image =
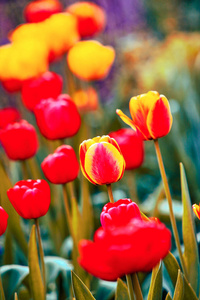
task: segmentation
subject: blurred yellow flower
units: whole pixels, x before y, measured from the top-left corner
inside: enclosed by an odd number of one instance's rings
[[[81,89],[76,91],[72,96],[73,100],[75,103],[79,111],[83,113],[86,112],[90,111],[94,111],[98,109],[98,104],[99,100],[98,99],[98,95],[95,89],[91,87],[89,87],[89,88],[85,90]]]
[[[84,80],[89,80],[87,81],[103,79],[107,76],[114,61],[115,56],[115,52],[113,48],[109,46],[104,46],[100,43],[94,40],[89,40],[87,41],[81,41],[75,44],[69,51],[67,59],[70,70],[78,77]]]

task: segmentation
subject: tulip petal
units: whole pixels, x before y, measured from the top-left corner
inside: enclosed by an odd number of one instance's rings
[[[101,143],[97,143],[91,146],[88,150],[85,156],[85,171],[90,178],[97,184],[106,184],[118,181],[121,177],[125,166],[125,162],[123,157],[120,152],[116,148],[116,147],[109,143],[103,142]]]
[[[134,130],[136,130],[136,129],[135,125],[131,119],[127,116],[119,109],[117,109],[116,112],[121,119]]]
[[[161,95],[160,97],[154,104],[149,111],[149,113],[147,117],[147,127],[152,138],[155,139],[162,137],[168,134],[171,128],[172,124],[172,117],[168,100],[163,96]]]

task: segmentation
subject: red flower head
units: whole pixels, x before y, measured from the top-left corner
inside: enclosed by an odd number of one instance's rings
[[[113,183],[121,179],[124,173],[125,166],[125,162],[123,156],[119,147],[116,141],[108,136],[103,136],[101,137],[97,137],[82,142],[80,146],[80,157],[81,169],[84,175],[91,183],[100,185],[109,184]]]
[[[79,250],[80,254],[79,261],[80,265],[87,271],[93,275],[102,279],[111,281],[130,273],[141,272],[148,272],[162,259],[167,255],[171,245],[171,234],[164,224],[153,221],[146,221],[142,220],[139,210],[136,204],[132,204],[131,200],[127,199],[122,199],[114,203],[109,203],[104,208],[101,217],[103,227],[100,228],[95,232],[94,241],[82,240],[79,243]]]
[[[172,124],[172,117],[170,109],[169,103],[166,97],[154,91],[150,91],[150,92],[131,98],[129,105],[130,112],[131,114],[132,120],[128,117],[119,109],[116,111],[123,121],[130,126],[135,130],[137,128],[142,134],[146,140],[148,140],[160,138],[168,134],[171,128]]]
[[[50,188],[48,184],[45,180],[34,180],[28,179],[30,180],[22,180],[16,183],[13,188],[10,188],[7,192],[8,197],[11,203],[17,212],[20,216],[26,219],[35,219],[44,216],[48,211],[50,204],[51,199],[50,194]]]
[[[20,120],[20,115],[19,111],[15,108],[11,107],[5,107],[7,108],[0,109],[0,129],[2,129],[6,127],[9,123],[12,123]]]
[[[43,135],[48,139],[53,140],[65,138],[70,137],[76,134],[80,127],[81,121],[80,116],[76,107],[76,106],[71,99],[67,94],[63,94],[56,99],[48,98],[50,99],[43,100],[35,107],[34,111],[38,127]]]
[[[60,2],[56,0],[36,0],[31,2],[25,7],[24,12],[24,17],[26,21],[26,22],[33,23],[41,22],[49,17],[53,14],[58,13],[62,11],[62,6]]]
[[[144,145],[142,136],[138,130],[136,131],[131,130],[133,129],[120,129],[120,130],[113,132],[110,133],[109,136],[115,139],[117,142],[120,148],[125,160],[126,164],[126,170],[129,170],[137,168],[143,163],[144,155]]]
[[[7,212],[0,206],[0,221],[1,219],[0,224],[0,236],[3,235],[6,230],[7,226],[7,222],[8,216]]]
[[[63,145],[63,146],[58,147],[54,153],[47,156],[42,163],[41,166],[42,169],[46,178],[51,182],[55,184],[63,184],[74,180],[77,178],[79,171],[79,164],[74,150],[71,146],[67,145]]]
[[[8,157],[13,160],[22,160],[27,159],[35,155],[37,151],[38,147],[38,141],[36,132],[34,127],[26,121],[24,120],[19,121],[21,122],[17,122],[12,124],[8,124],[5,128],[0,131],[0,141]]]
[[[18,79],[6,79],[1,82],[3,88],[9,93],[14,93],[20,91],[22,87],[23,81]]]
[[[66,10],[72,14],[77,17],[78,23],[78,27],[79,33],[81,37],[91,37],[102,31],[104,29],[105,25],[106,18],[104,10],[102,8],[95,4],[90,2],[78,2],[69,6]]]
[[[62,90],[62,77],[54,72],[50,72],[48,71],[40,76],[40,77],[35,78],[25,81],[22,87],[22,98],[23,102],[27,109],[33,111],[35,106],[42,100],[45,99],[52,97],[50,98],[56,98],[61,94]]]

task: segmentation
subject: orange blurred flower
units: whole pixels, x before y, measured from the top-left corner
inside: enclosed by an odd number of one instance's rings
[[[200,206],[196,204],[195,204],[191,206],[193,207],[192,208],[195,214],[198,218],[199,220],[200,218]]]
[[[90,111],[94,111],[98,109],[98,104],[99,100],[98,99],[98,95],[95,89],[91,87],[90,87],[86,90],[82,90],[82,89],[75,91],[72,97],[79,111],[83,113],[86,112]]]
[[[81,37],[91,37],[100,32],[104,29],[106,20],[106,16],[104,11],[102,8],[95,4],[90,2],[77,2],[67,7],[66,11],[70,12],[71,13],[75,16],[77,17],[78,23],[78,29]]]
[[[99,136],[92,139],[86,140],[81,143],[80,148],[80,159],[81,169],[84,175],[91,183],[100,185],[109,184],[119,181],[122,177],[124,173],[125,167],[125,161],[122,154],[120,149],[116,141],[108,136],[104,136],[100,137]]]
[[[129,107],[132,120],[121,111],[122,110],[117,109],[117,113],[124,122],[130,126],[135,130],[137,128],[143,135],[146,140],[148,140],[160,138],[168,134],[171,128],[172,124],[172,117],[170,109],[169,103],[166,97],[162,95],[155,91],[149,91],[148,93],[132,97],[129,103]]]
[[[25,7],[24,12],[24,17],[27,22],[34,22],[34,23],[43,21],[44,20],[51,16],[53,14],[58,13],[62,11],[62,6],[60,2],[56,0],[34,0],[36,1],[32,1]]]
[[[84,80],[95,80],[102,79],[106,77],[114,61],[115,56],[115,52],[113,48],[109,46],[104,46],[100,43],[94,40],[89,40],[87,41],[81,41],[75,44],[69,51],[67,59],[70,70],[78,77]]]
[[[5,45],[0,47],[0,81],[13,80],[24,80],[41,75],[42,73],[47,71],[48,67],[48,52],[44,43],[34,40],[26,39],[21,41]]]

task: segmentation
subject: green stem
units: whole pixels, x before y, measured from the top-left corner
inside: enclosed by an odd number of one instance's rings
[[[135,273],[133,273],[132,276],[133,288],[135,293],[136,299],[137,300],[143,300],[143,297],[140,285],[137,274]]]
[[[1,275],[1,271],[0,274],[0,287],[1,299],[4,300],[5,300],[5,296],[2,282]]]
[[[36,228],[38,240],[39,247],[39,251],[41,264],[42,274],[44,289],[44,299],[46,299],[46,276],[45,272],[44,255],[42,243],[39,224],[39,219],[37,218],[36,217],[35,222]]]
[[[23,179],[26,180],[29,178],[29,174],[27,164],[25,160],[22,160],[21,163],[22,169]]]
[[[129,295],[130,300],[135,300],[134,294],[133,287],[132,279],[130,274],[127,274],[126,277],[128,287]]]
[[[114,203],[114,200],[112,190],[111,184],[107,184],[107,188],[110,202],[113,203]]]
[[[181,248],[178,232],[175,217],[173,211],[173,207],[172,200],[170,192],[166,174],[159,145],[157,138],[154,142],[157,158],[161,175],[164,186],[166,197],[168,201],[170,215],[170,219],[172,226],[173,231],[176,245],[179,255],[180,260],[183,270],[183,271],[185,275],[187,279],[188,277],[187,270],[184,262],[182,253]]]

